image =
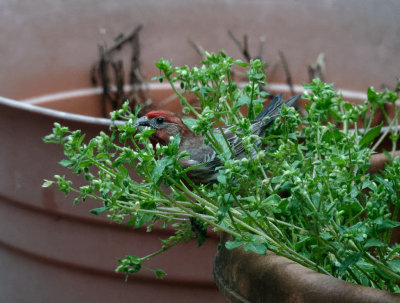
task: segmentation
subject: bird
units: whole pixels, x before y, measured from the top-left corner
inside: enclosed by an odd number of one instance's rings
[[[204,136],[198,136],[191,132],[188,128],[177,115],[171,112],[162,110],[152,110],[133,122],[138,128],[139,131],[147,127],[156,130],[149,139],[154,146],[158,143],[161,145],[167,145],[170,141],[170,137],[175,137],[179,134],[181,138],[179,153],[184,151],[191,155],[186,157],[182,157],[179,161],[183,169],[190,168],[187,172],[187,176],[196,184],[208,184],[217,182],[218,172],[218,168],[222,166],[222,162],[217,153],[212,146],[205,144]],[[251,134],[264,137],[265,131],[280,115],[280,110],[283,104],[289,107],[293,107],[300,95],[294,96],[283,102],[283,94],[277,94],[271,101],[251,123]],[[237,125],[228,125],[221,128],[215,128],[214,133],[221,134],[221,129],[233,153],[232,157],[239,160],[249,156],[242,143],[242,139],[234,131],[238,132]],[[261,145],[261,141],[258,139],[257,145]]]

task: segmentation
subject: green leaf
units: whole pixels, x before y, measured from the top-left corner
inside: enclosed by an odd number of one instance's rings
[[[214,131],[214,135],[217,140],[222,148],[222,154],[219,155],[226,159],[230,159],[232,155],[231,152],[230,148],[223,135],[219,133],[215,132]]]
[[[218,174],[217,179],[217,180],[220,184],[225,185],[227,184],[227,179],[226,175],[220,174]]]
[[[360,141],[360,145],[364,147],[369,146],[378,135],[380,134],[383,123],[382,123],[377,126],[367,131],[368,132],[364,135]]]
[[[388,254],[387,258],[389,259],[392,258],[393,255],[395,254],[399,255],[398,254],[400,251],[400,244],[395,244],[392,251]]]
[[[258,254],[262,254],[262,255],[266,254],[267,250],[267,244],[265,240],[265,239],[260,236],[256,235],[254,235],[251,240],[251,241],[244,245],[244,251],[252,251]]]
[[[153,219],[154,215],[155,214],[143,213],[138,213],[136,217],[136,222],[134,228],[136,229],[141,227],[149,222]]]
[[[158,184],[161,179],[161,178],[166,167],[172,163],[172,159],[169,157],[164,157],[157,161],[156,165],[153,169],[152,174],[152,176],[154,183]]]
[[[364,181],[362,185],[362,189],[368,188],[372,190],[372,191],[376,191],[377,190],[377,186],[376,183],[369,179],[368,179]]]
[[[134,216],[133,216],[124,224],[128,226],[132,226],[134,225],[136,221],[136,217]]]
[[[197,218],[192,218],[194,217],[190,218],[191,228],[191,230],[195,233],[199,247],[203,245],[207,237],[207,223],[204,222]]]
[[[369,87],[367,91],[367,93],[368,101],[372,104],[382,105],[384,102],[383,98],[382,97],[383,95],[384,94],[375,92],[374,88],[373,87]]]
[[[248,63],[246,62],[242,62],[244,61],[237,59],[239,60],[235,60],[234,64],[235,62],[235,64],[243,67],[247,67],[248,65]]]
[[[329,232],[323,232],[319,235],[322,239],[327,240],[329,240],[333,238],[333,234],[332,236]]]
[[[256,203],[256,198],[253,196],[250,196],[246,197],[240,198],[241,201],[244,201],[250,203]]]
[[[156,269],[158,270],[155,270],[155,275],[156,273],[157,278],[162,279],[167,275],[166,272],[160,269]]]
[[[400,222],[391,220],[389,219],[384,219],[381,217],[378,218],[372,221],[374,223],[377,225],[377,229],[378,231],[382,231],[395,228],[396,227],[400,226]]]
[[[338,129],[332,129],[324,133],[323,137],[322,135],[322,140],[325,142],[337,142],[341,140],[345,137],[345,134]]]
[[[338,273],[339,277],[343,276],[344,272],[345,273],[349,266],[356,264],[362,256],[363,254],[363,252],[359,252],[351,254],[343,261],[343,262],[338,271]]]
[[[371,247],[381,247],[385,246],[385,242],[384,244],[381,240],[374,238],[372,238],[368,240],[364,245],[364,249],[367,249]]]
[[[276,194],[272,194],[262,201],[261,203],[263,207],[270,206],[276,206],[281,201],[281,197],[280,196]]]
[[[73,161],[66,159],[62,160],[58,163],[62,166],[65,167],[66,167],[73,164]]]
[[[51,186],[54,182],[55,181],[47,180],[45,179],[42,185],[42,187],[46,188]]]
[[[163,71],[167,74],[170,70],[172,67],[172,60],[166,60],[162,58],[157,62],[155,63],[156,67]]]
[[[243,245],[246,243],[244,240],[240,239],[235,239],[234,241],[230,241],[230,240],[225,243],[225,247],[229,250],[234,249]]]
[[[175,152],[176,154],[179,150],[179,147],[181,140],[180,134],[177,134],[173,139],[171,143],[170,141],[170,145]]]
[[[391,269],[397,273],[400,273],[400,260],[398,259],[392,259],[387,262]]]
[[[193,127],[197,124],[197,120],[192,118],[183,118],[182,121],[189,129],[190,131],[194,132]]]
[[[129,255],[124,258],[126,259],[117,259],[120,264],[116,269],[115,271],[118,272],[128,274],[126,275],[131,274],[139,272],[142,266],[142,259],[136,256],[132,255]]]
[[[244,105],[246,105],[250,104],[251,99],[246,94],[242,94],[234,105],[234,108],[238,108]]]
[[[68,195],[71,189],[71,187],[72,181],[68,180],[66,180],[65,176],[55,175],[55,179],[57,179],[58,189],[66,195]]]
[[[91,213],[95,215],[99,215],[104,212],[108,210],[111,207],[109,207],[103,206],[105,207],[96,208],[89,211]]]
[[[299,242],[298,240],[295,244],[295,249],[298,251],[303,249],[303,247],[305,247],[309,245],[309,243],[313,243],[315,242],[315,238],[313,237],[305,236],[301,236]]]
[[[151,81],[160,81],[158,82],[162,83],[164,78],[166,77],[164,76],[155,76],[157,77],[153,77],[152,76]]]

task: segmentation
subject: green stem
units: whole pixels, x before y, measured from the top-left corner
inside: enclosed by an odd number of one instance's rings
[[[395,207],[395,208],[393,212],[391,220],[393,221],[397,220],[400,207],[398,202],[397,204],[396,202]],[[393,228],[389,229],[386,235],[385,239],[385,243],[388,245],[392,236]],[[397,194],[398,196],[398,191]]]
[[[182,240],[183,239],[179,238],[173,242],[171,242],[173,243],[168,245],[162,246],[162,248],[161,249],[146,256],[139,258],[143,261],[146,261],[150,259],[167,251],[173,247],[179,244]]]
[[[371,149],[373,151],[375,151],[386,137],[391,132],[394,125],[397,127],[397,123],[396,119],[393,119],[388,126],[386,130],[383,135],[382,135]],[[399,115],[399,111],[395,114],[398,115]]]
[[[245,209],[240,201],[234,193],[232,193],[232,195],[234,199],[238,205],[247,217],[249,219],[264,233],[267,234],[268,232],[268,230],[267,230]]]
[[[398,127],[395,127],[393,132],[392,143],[392,156],[393,158],[397,149],[398,135]],[[395,125],[398,126],[399,124],[399,112],[400,112],[397,108],[395,102],[393,105],[395,109],[395,117],[392,119],[395,120]]]
[[[251,94],[250,98],[249,113],[249,118],[251,121],[254,120],[255,116],[253,103],[255,87],[255,83],[253,80],[252,82]]]
[[[400,274],[397,273],[392,270],[388,267],[383,264],[383,263],[379,261],[370,254],[371,253],[366,252],[365,254],[370,261],[375,265],[381,269],[384,273],[397,280],[398,282],[400,279]]]
[[[242,230],[237,226],[236,221],[235,221],[231,212],[231,210],[228,210],[228,214],[232,223],[233,227],[234,225],[235,231],[236,229],[242,238]]]
[[[374,118],[377,106],[375,103],[374,106],[371,108],[371,112],[369,116],[368,124],[364,126],[365,131],[368,131],[370,128],[372,124],[373,118]]]
[[[275,253],[282,256],[287,258],[304,266],[314,268],[320,272],[324,273],[330,276],[333,275],[327,271],[314,262],[303,256],[299,254],[295,251],[288,247],[284,244],[270,237],[261,231],[256,229],[242,221],[238,218],[234,216],[234,220],[241,225],[246,229],[264,238],[271,244],[275,246],[280,248],[280,250],[270,247],[269,249]]]
[[[228,85],[229,95],[229,99],[231,103],[232,105],[234,101],[234,95],[232,87],[232,79],[231,70],[228,70],[227,75]],[[226,106],[227,108],[230,113],[232,113],[232,109],[230,104],[229,104],[227,99],[225,100]],[[239,124],[239,120],[237,116],[236,115],[232,115],[233,119],[234,119],[233,123]]]
[[[218,124],[217,122],[218,128],[224,139],[226,144],[228,147],[231,153],[233,159],[235,156],[235,154],[230,144],[229,143],[224,131],[223,130],[219,122]]]
[[[110,169],[105,165],[104,165],[101,163],[91,158],[88,158],[88,159],[92,164],[96,166],[110,175],[115,178],[117,175],[118,174],[114,171]]]
[[[179,98],[184,105],[189,108],[191,112],[195,115],[198,120],[201,116],[191,105],[187,100],[179,91],[176,87],[171,78],[169,73],[167,73],[164,71],[165,76],[167,80],[170,84],[173,90]]]
[[[210,141],[212,146],[214,146],[215,150],[221,153],[223,152],[223,148],[222,147],[217,140],[214,135],[212,131],[213,130],[210,130],[205,134],[207,139]]]

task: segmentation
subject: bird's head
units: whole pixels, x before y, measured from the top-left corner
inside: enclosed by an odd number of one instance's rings
[[[136,120],[135,123],[138,127],[139,131],[145,127],[149,127],[156,130],[152,136],[154,143],[158,142],[163,145],[169,144],[169,138],[178,134],[182,136],[189,134],[190,132],[187,127],[183,124],[182,120],[173,113],[166,111],[150,111],[145,115]]]

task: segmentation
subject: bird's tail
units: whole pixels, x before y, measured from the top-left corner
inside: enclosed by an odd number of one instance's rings
[[[290,107],[294,106],[300,95],[297,95],[290,98],[285,101],[283,101],[283,94],[277,94],[272,100],[255,119],[255,121],[259,121],[265,118],[265,117],[269,117],[267,124],[272,123],[280,114],[280,110],[283,104],[285,104],[285,106]]]

